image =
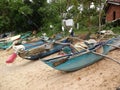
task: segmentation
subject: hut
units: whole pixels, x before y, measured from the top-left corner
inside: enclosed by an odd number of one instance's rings
[[[106,1],[105,12],[106,16],[105,21],[108,22],[112,22],[117,20],[120,19],[120,0],[108,0]]]

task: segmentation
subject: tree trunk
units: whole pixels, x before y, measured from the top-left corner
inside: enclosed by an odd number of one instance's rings
[[[89,12],[88,19],[88,28],[90,34],[91,31],[91,16]],[[89,2],[88,5],[89,10],[90,10],[90,6],[91,2]]]
[[[100,9],[99,12],[99,31],[101,31],[101,16],[102,12],[101,7],[101,0],[99,0]]]

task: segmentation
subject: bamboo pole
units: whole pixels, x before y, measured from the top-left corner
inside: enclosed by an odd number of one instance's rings
[[[118,46],[117,46],[110,44],[106,44],[106,45],[114,47],[120,49],[120,47]]]
[[[90,51],[90,52],[95,54],[98,55],[102,56],[111,60],[119,64],[120,64],[120,62],[119,61],[108,56],[103,54],[92,51],[91,52],[90,50],[85,48],[81,46],[82,48],[83,49],[87,51]]]
[[[101,54],[96,52],[90,51],[93,53],[107,58],[119,64],[120,64],[120,62],[117,60],[110,57],[106,55]]]

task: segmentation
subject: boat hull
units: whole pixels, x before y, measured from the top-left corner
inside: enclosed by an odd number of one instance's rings
[[[102,47],[102,52],[98,52],[97,50],[99,49],[96,47],[94,47],[88,50],[90,51],[86,52],[88,51],[84,51],[72,54],[59,57],[53,58],[46,60],[40,60],[45,63],[51,67],[58,70],[63,71],[69,72],[70,71],[75,71],[85,67],[94,63],[98,61],[99,61],[104,58],[103,56],[93,53],[94,52],[99,53],[105,55],[110,51],[114,49],[113,48],[112,46],[108,46],[107,44],[114,44],[117,42],[115,41],[120,41],[119,39],[120,39],[120,38],[113,38],[113,39],[107,41],[107,42],[100,46],[101,49]]]
[[[38,60],[39,59],[47,56],[55,53],[60,51],[64,46],[65,45],[54,45],[54,48],[50,49],[51,50],[46,50],[42,52],[37,53],[39,54],[33,55],[29,55],[25,57],[25,59],[30,60]]]
[[[87,52],[84,54],[79,53],[81,54],[70,55],[72,56],[67,56],[63,58],[59,58],[48,61],[44,60],[46,61],[42,61],[44,62],[48,65],[52,67],[53,68],[57,69],[58,70],[65,71],[69,72],[67,71],[73,71],[78,70],[94,63],[102,59],[103,57],[99,55],[95,54],[91,52]],[[110,48],[108,47],[102,47],[104,48],[104,52],[101,54],[107,54],[109,52]],[[57,63],[61,61],[61,60],[65,60],[65,59],[67,60],[63,63],[58,64],[60,65],[55,65],[55,63]]]

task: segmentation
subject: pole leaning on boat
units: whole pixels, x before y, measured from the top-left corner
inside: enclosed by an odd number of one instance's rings
[[[95,54],[98,55],[102,56],[109,59],[110,60],[111,60],[119,64],[120,64],[120,62],[117,60],[112,58],[107,55],[106,55],[92,51],[81,46],[82,48],[83,49],[90,52]],[[120,48],[120,47],[116,47],[116,48]],[[108,43],[108,45],[109,45],[109,44]],[[112,46],[113,46],[113,45],[112,44]]]

